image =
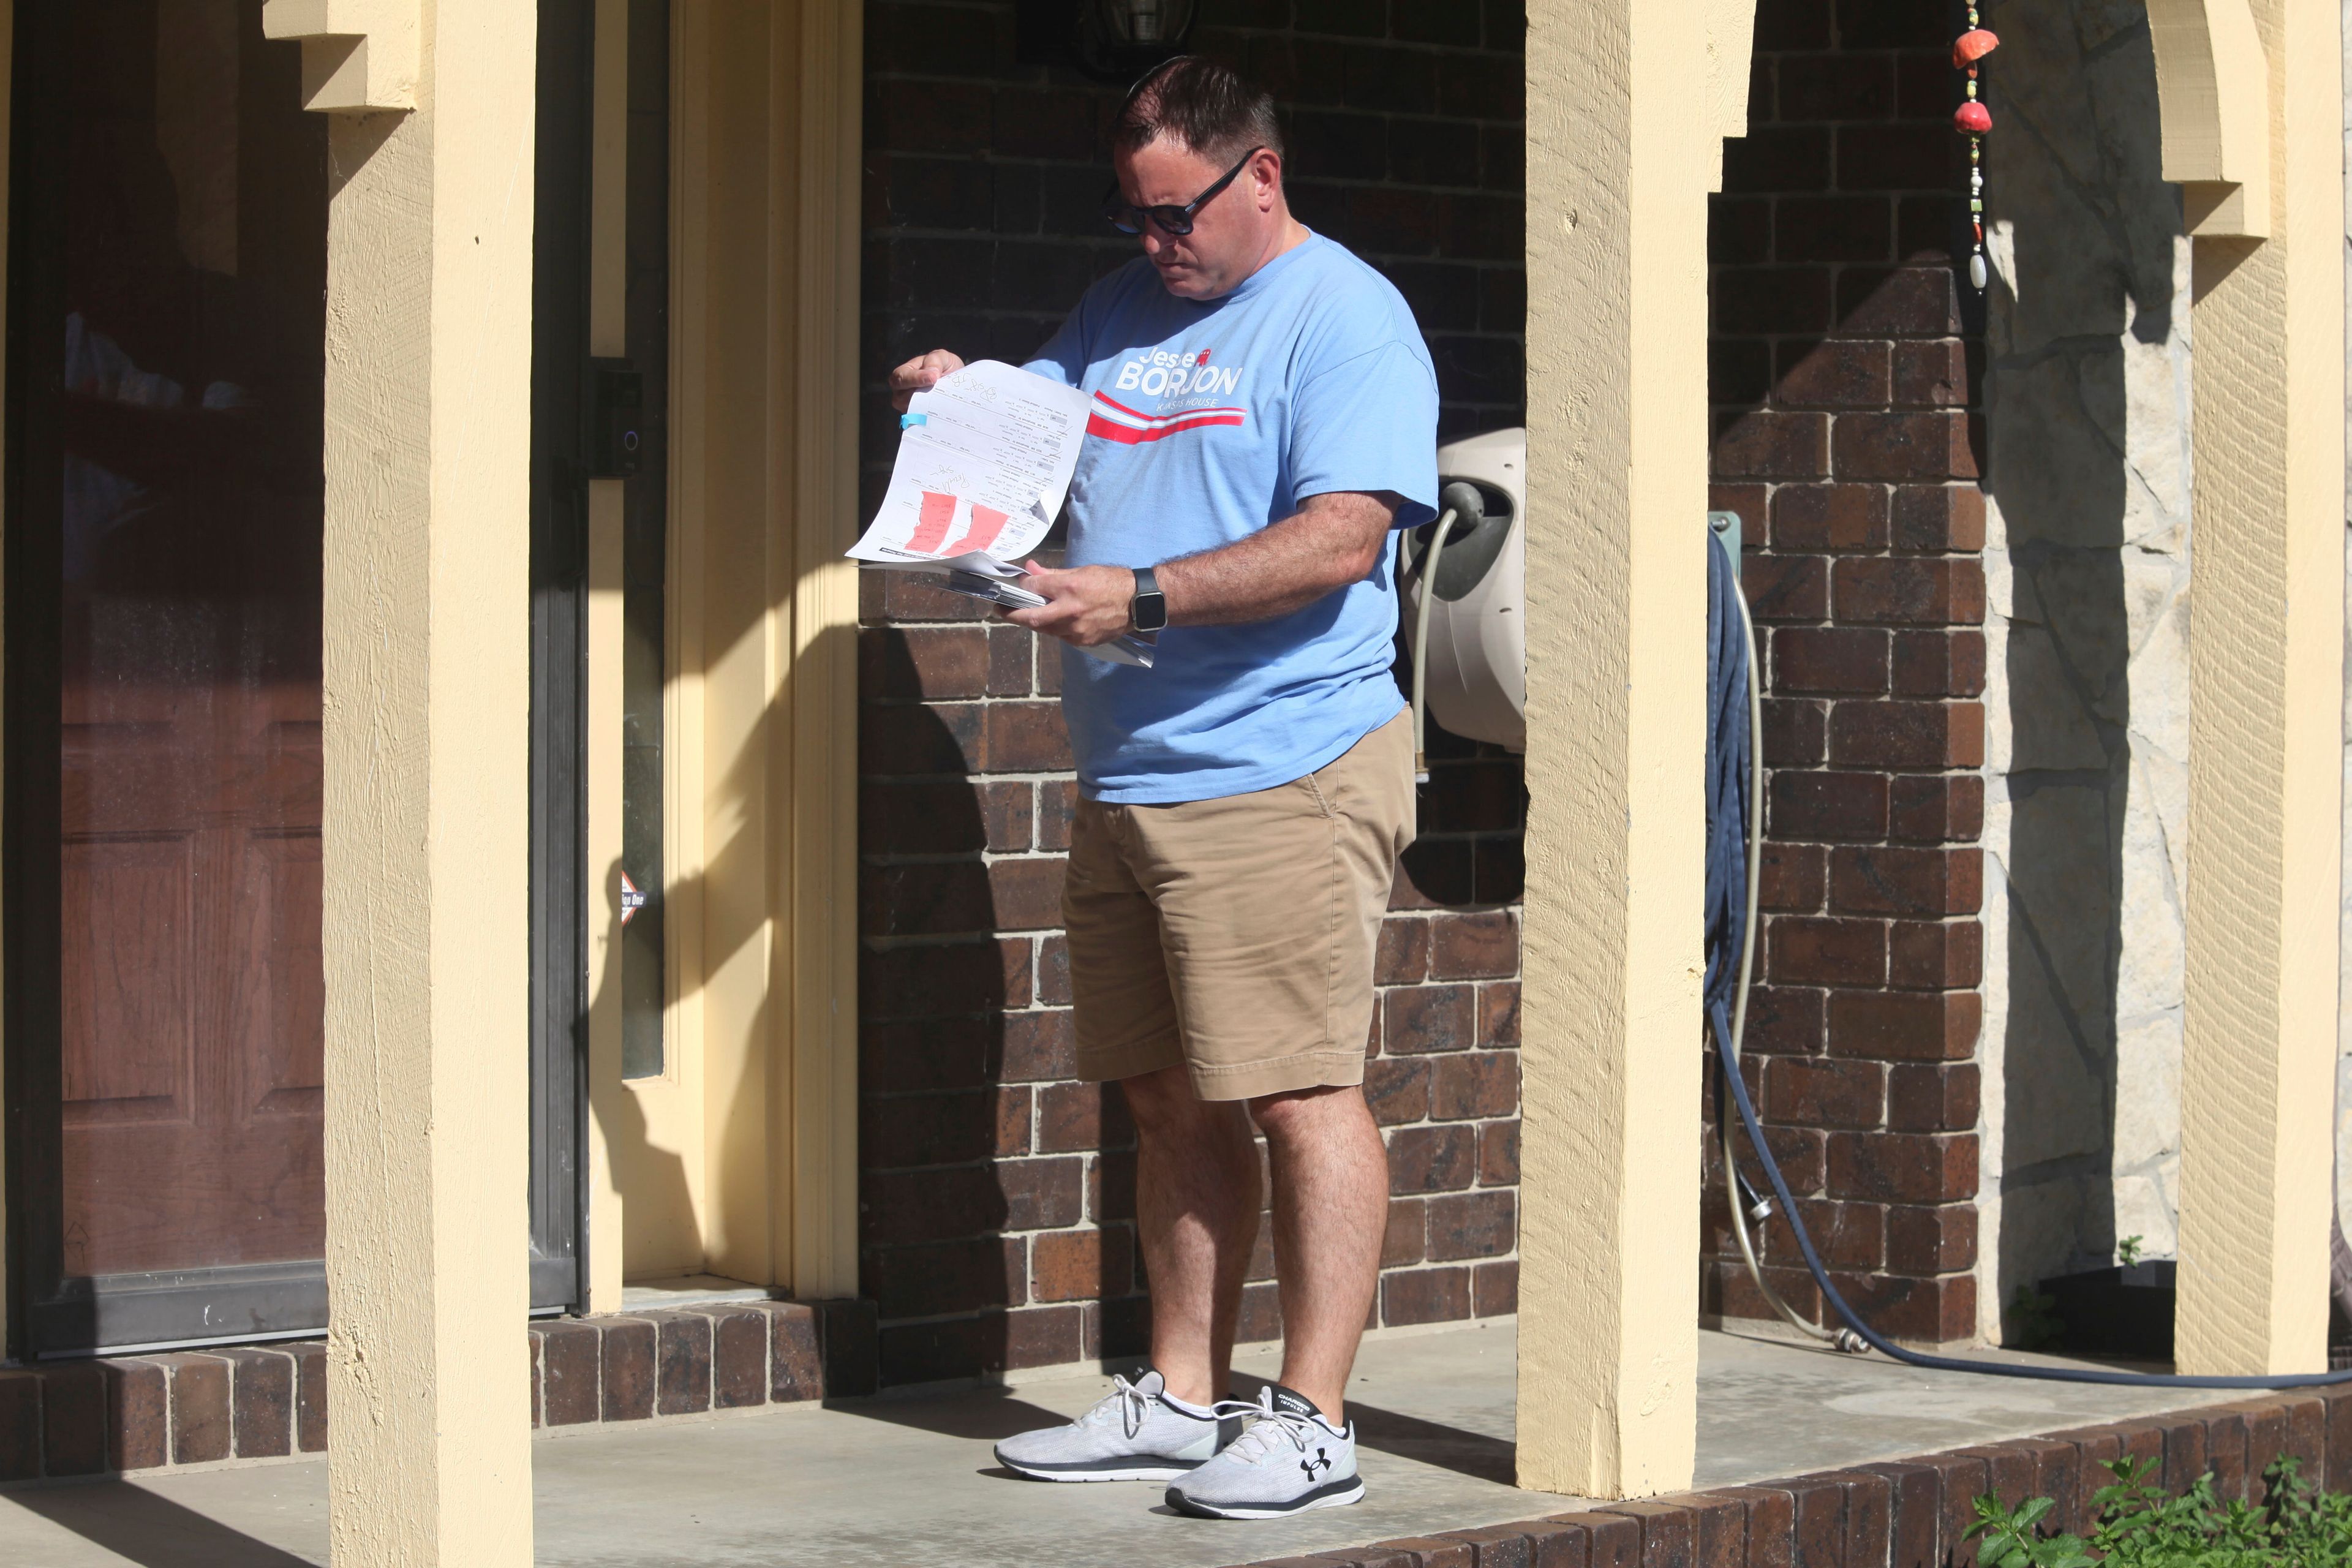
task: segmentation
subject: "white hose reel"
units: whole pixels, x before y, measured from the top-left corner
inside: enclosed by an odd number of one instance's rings
[[[1472,437],[1439,448],[1440,518],[1407,536],[1407,610],[1414,628],[1413,649],[1416,773],[1426,779],[1424,736],[1428,716],[1454,735],[1523,752],[1526,745],[1524,649],[1526,431],[1516,427]]]

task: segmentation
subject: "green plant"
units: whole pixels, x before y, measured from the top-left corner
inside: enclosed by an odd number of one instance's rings
[[[2066,1324],[2055,1312],[2056,1300],[2021,1283],[2012,1295],[2010,1310],[2012,1346],[2028,1351],[2053,1349],[2062,1346]]]
[[[2038,1524],[2054,1507],[2053,1500],[2045,1497],[2027,1500],[2011,1510],[1989,1494],[1974,1500],[1977,1521],[1964,1533],[1964,1540],[1984,1537],[1978,1557],[1981,1568],[2092,1568],[2097,1560],[2090,1555],[2082,1538],[2068,1533],[2046,1538],[2039,1534]]]
[[[2219,1500],[2210,1472],[2176,1497],[2149,1481],[2156,1461],[2126,1458],[2104,1465],[2116,1479],[2093,1498],[2096,1523],[2088,1540],[2070,1534],[2043,1535],[2041,1524],[2055,1505],[2047,1498],[2030,1499],[2011,1510],[1990,1495],[1975,1500],[1976,1521],[1963,1539],[1983,1538],[1978,1559],[1984,1568],[2086,1568],[2097,1562],[2110,1568],[2310,1568],[2352,1563],[2352,1495],[2318,1491],[2302,1478],[2297,1458],[2277,1459],[2264,1469],[2264,1500],[2259,1505]]]
[[[2139,1234],[2120,1238],[2117,1247],[2117,1255],[2121,1266],[2127,1268],[2136,1266],[2139,1261],[2145,1239]]]

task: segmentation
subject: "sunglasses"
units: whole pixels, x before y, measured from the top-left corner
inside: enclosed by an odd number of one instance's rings
[[[1129,236],[1141,235],[1148,221],[1171,237],[1187,237],[1192,232],[1195,215],[1230,184],[1257,153],[1265,149],[1255,145],[1213,183],[1184,205],[1162,205],[1139,207],[1126,201],[1115,180],[1104,196],[1103,210],[1106,218],[1118,231]]]

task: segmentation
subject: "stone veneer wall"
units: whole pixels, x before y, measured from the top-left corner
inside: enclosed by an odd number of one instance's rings
[[[2112,1261],[2119,1240],[2136,1236],[2148,1257],[2175,1254],[2187,827],[2190,436],[2189,253],[2176,190],[2160,180],[2158,94],[2146,12],[2104,0],[1991,0],[1985,18],[2004,38],[1986,74],[1996,130],[1990,141],[1988,205],[1997,276],[1988,300],[1989,631],[1984,1198],[1987,1234],[1998,1236],[1979,1309],[1989,1338],[2021,1285]]]
[[[1071,1081],[1069,991],[1057,902],[1075,786],[1056,703],[1058,664],[1025,631],[985,625],[964,600],[869,576],[861,630],[861,1234],[864,1289],[879,1303],[883,1380],[902,1383],[1139,1352],[1147,1328],[1132,1229],[1133,1139],[1117,1094]],[[1380,268],[1411,300],[1438,366],[1447,435],[1515,425],[1523,420],[1522,7],[1496,0],[1205,0],[1194,47],[1245,64],[1286,106],[1296,210]],[[864,458],[874,500],[896,444],[882,381],[889,366],[934,345],[1018,362],[1039,345],[1091,279],[1134,253],[1098,216],[1116,89],[1015,60],[1015,8],[1003,0],[877,0],[868,5]],[[1433,775],[1381,948],[1382,1004],[1366,1082],[1389,1142],[1393,1194],[1378,1321],[1398,1326],[1515,1310],[1521,774],[1516,758],[1433,737]],[[1264,1232],[1244,1300],[1244,1340],[1279,1331]]]
[[[2105,1265],[2126,1237],[2152,1258],[2175,1254],[2186,829],[2191,492],[2189,258],[2176,192],[2159,179],[2158,99],[2144,10],[2090,0],[2041,6],[1988,0],[1985,17],[2005,40],[1986,73],[1997,124],[1990,193],[1999,277],[1990,300],[1988,799],[1985,1225],[2000,1237],[1979,1306],[1988,1338],[2017,1289],[2054,1273]],[[2336,1189],[2339,1213],[2352,1213],[2352,985],[2339,1004]],[[2352,646],[2347,646],[2345,895],[2338,974],[2352,975]],[[2352,91],[2347,91],[2346,166],[2352,194]],[[2347,67],[2352,67],[2352,2],[2344,5]],[[2352,536],[2347,536],[2346,593],[2352,597]]]
[[[1950,267],[1966,170],[1948,121],[1956,95],[1947,7],[1825,0],[1766,0],[1759,6],[1748,136],[1727,146],[1724,189],[1710,207],[1714,505],[1739,511],[1769,689],[1762,742],[1769,770],[1760,978],[1747,1039],[1749,1078],[1811,1232],[1849,1298],[1887,1332],[1923,1342],[1967,1339],[1976,1331],[1979,994],[1984,646],[1983,507],[1970,404],[1972,343]],[[1769,1315],[1730,1244],[1713,1137],[1706,1147],[1705,1310],[1740,1318]],[[1766,1235],[1769,1279],[1791,1304],[1818,1317],[1822,1305],[1782,1222]]]

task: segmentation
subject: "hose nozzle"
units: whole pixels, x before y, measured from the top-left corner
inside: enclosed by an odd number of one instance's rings
[[[1468,535],[1475,532],[1485,521],[1484,498],[1476,485],[1465,480],[1455,480],[1443,487],[1439,500],[1440,514],[1450,512],[1454,515],[1450,524],[1441,521],[1438,531],[1444,534],[1445,542],[1453,542],[1454,534]]]

